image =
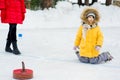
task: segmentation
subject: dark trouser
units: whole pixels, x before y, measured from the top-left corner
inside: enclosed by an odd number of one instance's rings
[[[10,22],[9,26],[9,30],[8,34],[7,39],[8,40],[12,42],[17,41],[16,34],[16,30],[17,24],[11,24]]]
[[[6,44],[5,51],[8,52],[16,54],[16,55],[21,54],[19,50],[18,51],[17,42],[16,29],[17,31],[16,27],[17,29],[17,24],[11,24],[10,22],[9,26],[9,30],[7,38],[7,43]],[[10,46],[12,42],[13,47],[13,51],[10,47]]]
[[[98,57],[92,58],[82,57],[78,55],[80,54],[77,54],[78,57],[81,62],[85,63],[98,64],[102,62],[107,60],[108,59],[108,55],[107,54],[109,53],[106,52],[101,53]]]

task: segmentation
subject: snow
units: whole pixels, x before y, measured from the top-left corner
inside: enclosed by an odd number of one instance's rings
[[[69,1],[74,3],[77,3],[78,2],[78,0],[68,0]],[[98,0],[98,2],[100,2],[100,3],[105,3],[105,0]],[[92,2],[92,0],[89,0],[89,3],[91,3]],[[82,0],[83,3],[85,2],[85,0]],[[67,0],[66,0],[67,1]]]
[[[20,50],[23,53],[20,55],[15,55],[10,53],[6,53],[4,50],[7,35],[8,31],[8,24],[0,24],[0,48],[1,46],[0,53],[0,67],[1,65],[0,72],[0,79],[3,80],[16,80],[12,78],[13,74],[12,73],[14,69],[18,69],[21,68],[21,61],[24,61],[26,65],[26,68],[31,69],[34,71],[34,76],[32,80],[119,80],[120,78],[120,64],[119,57],[120,59],[120,54],[118,53],[120,48],[120,43],[119,39],[120,29],[120,8],[115,6],[107,6],[101,5],[98,3],[94,4],[93,7],[97,8],[99,11],[101,15],[101,20],[99,24],[104,34],[104,44],[102,50],[101,48],[101,52],[106,51],[110,51],[114,58],[112,61],[95,65],[82,63],[78,61],[77,57],[72,49],[76,33],[77,30],[81,22],[80,17],[81,12],[86,6],[71,5],[71,3],[65,2],[59,2],[56,6],[56,8],[51,8],[48,10],[41,10],[35,11],[27,10],[26,17],[26,18],[23,25],[18,25],[18,29],[17,31],[18,35],[22,33],[22,37],[18,37],[18,46]]]

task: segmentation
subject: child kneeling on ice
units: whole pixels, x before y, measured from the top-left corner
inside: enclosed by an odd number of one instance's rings
[[[76,37],[74,46],[74,50],[75,50],[79,49],[79,53],[76,53],[78,57],[81,62],[86,63],[96,64],[100,63],[104,61],[108,61],[112,60],[113,57],[111,56],[109,52],[104,52],[100,54],[99,53],[101,46],[102,48],[103,40],[103,35],[98,24],[100,17],[98,11],[96,9],[92,8],[88,7],[90,8],[86,8],[81,15],[82,24],[78,30]]]

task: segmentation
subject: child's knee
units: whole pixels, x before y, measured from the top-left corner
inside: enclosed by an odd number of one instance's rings
[[[84,57],[81,57],[79,58],[80,62],[87,63],[89,63],[89,59]]]
[[[90,64],[98,64],[98,60],[95,58],[91,59],[90,59],[89,63],[90,61]]]

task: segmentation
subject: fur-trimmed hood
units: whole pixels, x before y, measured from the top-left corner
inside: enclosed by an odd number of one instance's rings
[[[84,9],[84,10],[81,15],[81,18],[82,22],[87,23],[85,24],[89,24],[88,20],[87,19],[87,15],[90,13],[94,13],[95,14],[95,18],[93,19],[95,19],[93,24],[97,24],[99,22],[100,18],[99,12],[94,8],[89,7],[89,8]]]

